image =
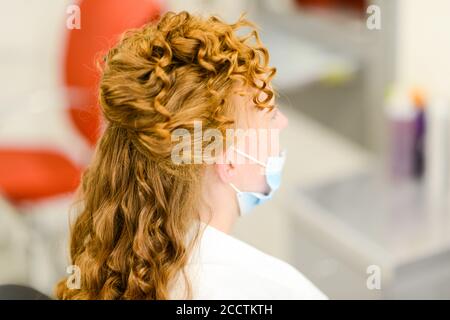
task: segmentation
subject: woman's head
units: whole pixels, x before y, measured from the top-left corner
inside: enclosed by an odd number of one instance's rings
[[[228,160],[215,168],[221,179],[226,184],[231,183],[239,188],[239,190],[246,192],[251,192],[268,193],[270,189],[266,182],[265,173],[265,164],[270,156],[277,156],[281,153],[279,142],[279,135],[282,130],[287,127],[288,121],[285,116],[275,105],[273,96],[269,102],[270,107],[261,109],[256,107],[251,97],[255,94],[265,97],[265,92],[259,92],[255,89],[249,89],[250,93],[245,96],[233,95],[233,104],[243,110],[236,118],[236,132],[232,147],[227,150]]]
[[[173,139],[173,132],[182,128],[194,136],[195,123],[201,123],[202,130],[214,129],[226,136],[226,130],[243,123],[284,127],[282,121],[270,119],[279,112],[273,109],[274,94],[270,84],[276,70],[268,66],[268,52],[262,45],[252,24],[242,17],[234,24],[226,24],[216,17],[206,19],[183,12],[176,14],[169,11],[159,21],[125,33],[117,45],[108,52],[103,61],[99,93],[101,106],[105,120],[105,127],[97,146],[93,161],[84,173],[79,192],[81,209],[72,227],[70,252],[72,263],[81,269],[81,289],[69,289],[64,278],[57,286],[57,297],[72,299],[168,299],[170,283],[186,264],[194,241],[186,244],[186,236],[198,220],[202,204],[202,186],[211,181],[224,186],[232,176],[222,175],[226,164],[208,165],[193,162],[180,164],[173,161],[172,152],[178,141]],[[238,36],[235,31],[242,27],[250,27],[253,31],[247,36]],[[216,173],[217,179],[204,179],[207,171]],[[202,152],[207,146],[207,141],[201,141],[199,145]]]

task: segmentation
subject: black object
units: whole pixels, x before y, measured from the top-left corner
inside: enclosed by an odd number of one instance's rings
[[[30,287],[19,285],[12,285],[0,285],[0,300],[51,300],[51,298],[40,292]]]

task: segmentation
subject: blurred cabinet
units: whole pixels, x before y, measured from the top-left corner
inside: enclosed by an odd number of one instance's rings
[[[295,108],[359,144],[372,150],[379,151],[384,149],[384,131],[383,108],[386,91],[393,83],[395,78],[397,30],[397,1],[376,0],[358,1],[335,0],[319,1],[300,1],[304,6],[296,5],[296,1],[275,1],[267,0],[260,3],[255,19],[262,28],[262,40],[266,41],[272,57],[271,63],[280,69],[275,83],[285,103],[292,104]],[[372,4],[377,5],[381,13],[381,30],[368,30],[366,22],[369,16],[366,12],[367,7]],[[279,39],[272,40],[271,34],[277,34]],[[280,44],[281,39],[292,39]],[[311,8],[319,9],[328,8],[327,10],[310,10]],[[299,43],[304,44],[302,49]]]
[[[297,267],[331,298],[342,299],[450,299],[450,213],[444,208],[430,208],[426,203],[422,186],[414,181],[394,183],[371,171],[357,173],[329,182],[310,187],[297,189],[292,195],[294,205],[289,207],[291,223],[291,240],[296,246],[292,259]],[[368,278],[373,275],[368,266],[374,266],[380,270],[380,289],[370,289],[367,285]]]

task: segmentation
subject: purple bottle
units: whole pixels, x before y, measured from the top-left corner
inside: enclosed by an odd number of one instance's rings
[[[416,121],[417,117],[417,110],[414,109],[410,100],[404,95],[398,94],[390,98],[386,109],[386,113],[388,120],[388,157],[389,175],[394,180],[401,180],[411,178],[414,174],[414,155],[417,127]]]
[[[413,158],[413,171],[414,177],[419,179],[423,176],[425,164],[425,140],[426,128],[425,109],[425,105],[422,93],[418,90],[414,90],[412,95],[414,106],[416,110],[415,127],[414,145]]]

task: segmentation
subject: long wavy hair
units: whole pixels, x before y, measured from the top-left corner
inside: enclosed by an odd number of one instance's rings
[[[171,159],[171,151],[175,143],[170,136],[175,129],[194,130],[194,121],[201,121],[203,130],[217,129],[222,132],[234,125],[239,107],[232,105],[230,96],[236,93],[234,84],[239,83],[257,90],[252,99],[257,108],[268,108],[274,93],[269,85],[276,69],[269,66],[268,50],[260,42],[255,26],[242,15],[235,24],[227,24],[215,15],[207,18],[183,12],[179,13],[167,12],[157,21],[126,32],[100,62],[102,74],[99,87],[99,100],[104,118],[104,126],[91,163],[85,171],[77,195],[78,210],[71,226],[70,253],[71,263],[80,269],[80,288],[72,289],[67,286],[67,277],[60,280],[56,287],[56,296],[61,299],[169,299],[171,282],[181,273],[187,283],[186,296],[190,298],[192,293],[184,269],[198,234],[187,241],[190,231],[199,219],[198,212],[201,195],[202,173],[206,164],[175,164]],[[251,31],[239,37],[235,30],[247,26]],[[265,98],[260,100],[262,91]]]

